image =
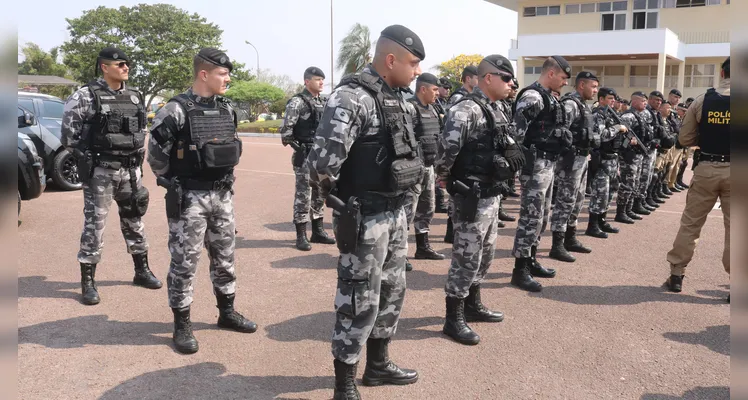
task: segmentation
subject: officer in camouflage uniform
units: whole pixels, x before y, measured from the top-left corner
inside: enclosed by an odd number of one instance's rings
[[[416,94],[408,101],[413,107],[413,123],[416,137],[420,144],[423,162],[425,167],[423,179],[410,190],[406,198],[404,207],[409,226],[414,226],[417,247],[415,254],[415,259],[443,260],[445,256],[437,252],[430,246],[428,235],[435,208],[435,181],[434,166],[437,156],[439,136],[442,129],[442,120],[433,105],[438,95],[437,79],[433,74],[423,73],[416,80]],[[413,270],[409,262],[406,265],[406,271]]]
[[[84,225],[77,257],[80,264],[83,305],[99,304],[100,300],[95,281],[95,270],[101,258],[104,231],[112,200],[116,201],[119,211],[120,227],[135,266],[134,285],[158,290],[163,285],[149,270],[147,254],[148,248],[141,218],[145,213],[149,199],[147,189],[143,187],[141,181],[146,131],[143,97],[140,92],[126,87],[125,82],[129,77],[129,60],[123,51],[113,47],[109,47],[100,51],[96,63],[97,72],[101,71],[103,76],[82,87],[69,97],[65,103],[61,130],[62,136],[61,141],[68,151],[77,156],[84,195]]]
[[[683,153],[683,147],[679,144],[678,139],[682,118],[679,111],[680,100],[682,96],[681,92],[677,89],[672,89],[669,93],[668,98],[668,102],[671,106],[671,112],[666,120],[670,130],[675,137],[675,145],[670,151],[670,158],[669,163],[666,169],[666,178],[668,189],[676,194],[686,189],[677,183],[677,176],[681,162]]]
[[[199,345],[192,332],[190,316],[190,305],[193,301],[193,281],[204,245],[207,249],[210,262],[210,274],[219,311],[218,326],[240,332],[253,333],[258,326],[234,310],[236,282],[234,253],[235,249],[235,226],[233,200],[234,167],[238,164],[242,146],[236,132],[236,116],[230,102],[222,96],[230,80],[229,74],[233,66],[226,54],[214,48],[203,48],[193,59],[194,81],[192,87],[182,94],[176,96],[157,112],[152,125],[148,161],[161,186],[167,187],[166,207],[169,229],[169,248],[171,260],[167,282],[170,306],[174,315],[174,330],[173,339],[176,349],[183,353],[196,353]]]
[[[576,230],[577,220],[585,198],[585,186],[588,169],[588,158],[591,148],[597,148],[600,144],[600,133],[594,122],[594,115],[586,102],[594,99],[598,91],[599,79],[589,71],[582,71],[576,76],[575,91],[561,97],[561,103],[565,108],[567,123],[574,136],[573,148],[562,154],[555,167],[555,180],[558,186],[558,192],[554,203],[551,219],[551,226],[553,241],[549,257],[566,262],[575,262],[575,257],[568,252],[590,253],[591,249],[584,246],[576,237]]]
[[[661,203],[673,193],[668,190],[668,194],[663,191],[667,188],[666,176],[668,165],[672,159],[670,150],[672,150],[677,139],[667,120],[671,112],[671,107],[669,103],[663,102],[654,116],[662,127],[660,139],[660,143],[657,149],[657,154],[653,170],[653,176],[648,189],[647,196],[645,200],[646,204],[653,208],[658,208]]]
[[[598,93],[598,105],[593,111],[596,124],[600,133],[601,143],[599,151],[599,165],[591,183],[591,195],[589,203],[589,216],[588,225],[585,234],[589,236],[600,238],[607,238],[609,233],[618,233],[619,229],[612,226],[606,221],[608,209],[614,195],[617,190],[616,185],[619,166],[618,160],[619,152],[623,150],[624,144],[624,135],[627,131],[627,127],[621,123],[613,108],[617,94],[612,88],[602,87]]]
[[[400,369],[388,357],[388,343],[395,334],[406,290],[407,220],[403,205],[407,191],[422,180],[423,166],[412,124],[412,109],[402,98],[399,88],[408,86],[421,73],[420,62],[425,56],[423,45],[419,37],[405,26],[393,25],[384,29],[377,43],[373,61],[360,72],[345,77],[327,101],[308,161],[310,168],[310,179],[324,194],[331,193],[327,201],[337,203],[332,224],[341,254],[337,265],[338,279],[335,301],[336,320],[332,340],[335,375],[334,400],[360,399],[355,383],[357,366],[364,344],[367,348],[367,361],[362,381],[364,385],[403,384],[414,383],[418,378],[417,371]]]
[[[647,204],[646,202],[654,172],[654,166],[660,144],[660,139],[663,134],[664,127],[661,124],[658,111],[660,104],[664,100],[662,94],[658,91],[652,91],[648,99],[648,104],[641,116],[643,120],[649,126],[650,138],[642,138],[648,150],[643,156],[639,182],[638,197],[635,201],[632,210],[635,213],[641,215],[649,215],[655,208]]]
[[[628,224],[632,224],[636,220],[643,219],[632,208],[637,204],[642,205],[638,193],[638,189],[640,184],[642,165],[645,154],[649,152],[649,144],[653,137],[651,126],[644,117],[649,114],[646,110],[646,94],[640,91],[632,93],[630,108],[620,116],[620,120],[633,132],[640,141],[641,146],[631,147],[623,151],[620,155],[620,180],[617,203],[617,211],[615,221]]]
[[[304,73],[304,79],[305,89],[290,99],[287,104],[283,123],[280,129],[281,139],[284,146],[291,145],[294,149],[292,163],[296,179],[295,183],[294,214],[293,219],[296,229],[296,248],[303,251],[309,251],[312,247],[310,243],[335,244],[335,240],[329,237],[324,230],[323,226],[324,206],[324,199],[320,194],[318,188],[310,185],[309,180],[309,168],[305,161],[312,145],[316,129],[323,110],[325,101],[320,94],[323,89],[325,76],[322,70],[316,67],[308,67]],[[309,220],[310,210],[312,215],[312,232],[311,239],[307,239],[306,227]]]
[[[447,104],[447,109],[449,109],[452,105],[456,104],[459,100],[471,93],[478,84],[478,72],[477,67],[471,65],[464,68],[461,77],[461,82],[464,84],[454,92],[449,98]]]
[[[567,127],[565,110],[550,91],[560,91],[567,83],[570,76],[571,68],[566,60],[559,56],[551,56],[544,62],[539,80],[522,90],[518,95],[514,110],[514,120],[517,126],[515,141],[524,145],[526,162],[520,176],[520,182],[522,186],[520,214],[512,252],[516,259],[511,283],[524,290],[537,292],[542,290],[542,285],[532,277],[554,277],[556,270],[543,268],[536,258],[540,237],[546,227],[550,213],[552,189],[556,162],[560,153],[572,147],[572,133]]]
[[[446,299],[446,320],[442,332],[461,344],[474,345],[479,343],[480,337],[467,325],[467,321],[501,322],[504,317],[503,313],[489,310],[481,302],[481,284],[493,259],[497,234],[499,199],[502,182],[522,167],[524,160],[523,150],[511,138],[512,125],[498,102],[509,96],[514,70],[509,60],[501,55],[489,55],[478,65],[479,81],[473,92],[451,107],[446,121],[438,165],[438,173],[442,182],[448,182],[454,203],[453,217],[454,225],[454,239],[452,260],[445,287]]]
[[[437,100],[434,105],[434,107],[439,115],[443,123],[446,116],[447,103],[449,96],[449,92],[452,88],[450,81],[446,78],[443,77],[438,79],[438,86],[439,90]],[[438,180],[438,176],[437,175],[435,185],[435,213],[448,213],[449,196],[445,188],[441,187]]]

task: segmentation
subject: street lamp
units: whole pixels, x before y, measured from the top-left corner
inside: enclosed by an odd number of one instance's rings
[[[260,78],[260,68],[259,57],[259,53],[256,47],[251,43],[249,41],[245,40],[245,44],[252,46],[256,53],[257,57],[257,79],[259,82]]]

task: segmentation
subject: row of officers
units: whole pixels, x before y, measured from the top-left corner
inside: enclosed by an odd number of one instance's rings
[[[481,340],[467,322],[501,322],[504,314],[487,308],[481,301],[481,284],[493,260],[500,210],[500,194],[518,173],[521,186],[521,205],[513,252],[516,260],[511,283],[524,290],[539,291],[543,288],[536,278],[553,278],[557,273],[535,259],[541,235],[551,219],[554,258],[570,260],[569,251],[589,251],[576,238],[577,217],[583,200],[589,153],[594,149],[601,154],[595,174],[589,231],[599,238],[616,231],[605,220],[612,196],[611,184],[620,172],[616,219],[627,223],[644,209],[661,150],[675,145],[672,129],[680,125],[683,146],[700,145],[702,163],[727,175],[727,200],[721,191],[723,211],[729,197],[729,59],[723,66],[724,86],[696,99],[681,124],[670,124],[667,112],[659,113],[661,94],[634,93],[631,111],[620,116],[613,111],[614,91],[598,91],[598,78],[586,71],[577,76],[575,91],[559,100],[551,94],[566,85],[572,69],[561,56],[548,57],[539,80],[518,92],[516,103],[506,101],[517,89],[514,70],[508,58],[490,54],[466,74],[463,84],[445,105],[439,101],[445,87],[433,75],[421,72],[420,63],[426,56],[422,40],[406,26],[391,25],[381,32],[372,62],[360,72],[344,77],[326,101],[320,98],[325,74],[313,67],[304,72],[306,90],[289,101],[282,131],[283,143],[295,147],[292,161],[296,177],[294,213],[299,249],[308,250],[312,243],[336,244],[340,252],[332,342],[335,376],[334,399],[360,399],[356,385],[357,365],[366,346],[365,385],[416,383],[418,372],[398,367],[389,357],[389,342],[395,334],[405,298],[408,226],[414,226],[418,243],[417,257],[442,259],[428,244],[428,232],[437,185],[449,193],[453,249],[445,290],[445,334],[462,344],[475,345]],[[207,248],[210,274],[219,311],[218,326],[242,332],[255,332],[258,326],[235,310],[233,171],[243,151],[236,130],[236,113],[224,97],[232,65],[225,52],[204,48],[194,58],[192,88],[170,100],[157,114],[147,136],[142,94],[126,86],[130,61],[120,49],[106,47],[95,61],[102,76],[74,93],[66,102],[63,124],[64,145],[77,154],[84,191],[84,226],[79,254],[83,304],[97,304],[100,300],[94,276],[101,257],[104,225],[113,199],[117,203],[123,235],[135,264],[134,284],[156,290],[163,285],[149,269],[142,217],[147,212],[149,193],[141,182],[146,141],[150,167],[165,189],[171,261],[167,278],[168,301],[174,315],[174,345],[182,354],[199,351],[191,326],[192,284],[203,247]],[[673,267],[669,285],[678,289],[705,218],[705,199],[692,196],[699,179],[713,191],[726,185],[711,182],[718,173],[697,168],[676,245],[667,256]],[[324,203],[333,208],[334,240],[324,232],[322,219]],[[402,93],[418,77],[413,100],[405,102]],[[558,181],[555,206],[551,209],[553,181]],[[598,95],[599,106],[592,111],[586,103]],[[306,238],[306,223],[312,222],[312,238]]]

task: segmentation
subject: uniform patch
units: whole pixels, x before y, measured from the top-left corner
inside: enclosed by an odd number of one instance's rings
[[[352,111],[345,108],[339,106],[334,110],[333,119],[342,122],[346,124],[350,123],[351,118],[352,114]]]
[[[384,99],[384,106],[389,107],[394,107],[399,105],[397,100],[393,99]]]
[[[463,111],[455,111],[453,116],[452,119],[454,120],[463,121],[467,121],[468,119],[468,113]]]
[[[131,102],[136,105],[139,104],[140,100],[139,100],[138,96],[134,95],[131,95],[130,98]]]

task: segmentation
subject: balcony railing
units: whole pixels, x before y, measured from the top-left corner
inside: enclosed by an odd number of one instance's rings
[[[697,44],[720,43],[730,43],[730,31],[715,31],[713,32],[684,32],[678,33],[679,40],[686,44]]]

